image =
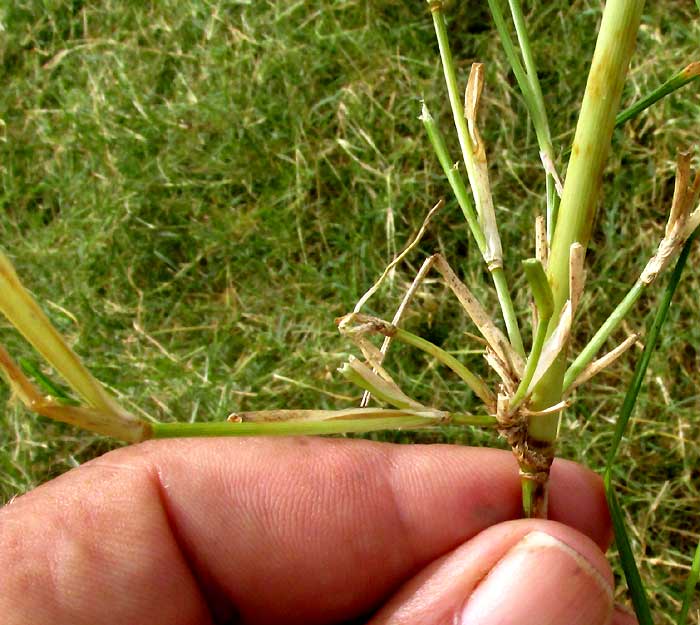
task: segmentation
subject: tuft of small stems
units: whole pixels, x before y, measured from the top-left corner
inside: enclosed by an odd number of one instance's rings
[[[87,370],[19,280],[10,260],[0,251],[0,310],[66,381],[84,403],[75,401],[36,368],[16,365],[0,345],[0,369],[17,397],[36,413],[131,442],[155,438],[205,436],[310,435],[356,433],[462,425],[495,428],[510,441],[520,461],[524,515],[546,517],[547,477],[554,450],[560,413],[569,403],[562,399],[583,380],[601,370],[635,342],[635,335],[595,362],[591,361],[645,290],[680,252],[680,257],[653,324],[617,424],[605,474],[605,483],[623,564],[642,623],[651,623],[651,614],[624,525],[624,520],[611,484],[611,467],[642,383],[644,372],[700,220],[700,208],[693,210],[700,194],[700,173],[690,182],[689,155],[680,155],[671,215],[659,248],[635,284],[567,370],[566,353],[574,315],[583,287],[585,253],[613,128],[700,76],[700,62],[690,63],[653,92],[622,113],[615,115],[644,4],[643,0],[607,0],[571,152],[566,182],[561,189],[546,111],[520,0],[508,0],[519,48],[512,41],[499,0],[487,1],[537,135],[546,181],[546,222],[537,222],[537,258],[524,261],[523,268],[535,305],[532,343],[527,359],[503,266],[503,253],[491,194],[485,146],[479,134],[477,117],[483,82],[483,65],[473,64],[463,102],[449,45],[441,1],[429,0],[450,104],[473,203],[458,164],[451,159],[443,137],[425,103],[420,117],[493,280],[508,335],[508,340],[439,253],[427,258],[391,323],[358,312],[393,269],[417,244],[442,200],[432,209],[412,243],[399,254],[355,307],[355,313],[340,319],[339,328],[358,344],[367,362],[352,357],[338,369],[349,381],[392,408],[361,407],[338,410],[270,410],[234,413],[223,423],[160,423],[134,418]],[[485,338],[485,358],[502,379],[495,394],[483,379],[439,346],[398,327],[401,315],[415,289],[433,264]],[[483,402],[489,414],[452,413],[423,405],[403,392],[381,365],[391,338],[413,347],[451,369]],[[678,624],[685,624],[691,595],[700,574],[700,547],[696,550]],[[386,337],[379,350],[364,335],[374,333]],[[38,379],[39,388],[28,377]]]

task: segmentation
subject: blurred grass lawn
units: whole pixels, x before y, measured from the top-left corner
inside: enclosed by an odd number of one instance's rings
[[[235,410],[345,407],[357,401],[358,394],[333,372],[352,350],[338,336],[332,319],[348,311],[421,223],[428,208],[449,191],[417,119],[420,98],[425,98],[458,152],[450,124],[431,22],[424,2],[349,0],[330,3],[165,1],[159,3],[22,0],[0,10],[0,168],[0,239],[24,280],[90,367],[131,410],[165,420],[218,420]],[[678,612],[678,596],[699,537],[698,446],[698,276],[691,262],[630,431],[616,478],[654,604],[663,612]],[[577,323],[577,345],[581,345],[625,292],[660,238],[672,193],[675,152],[696,147],[700,100],[694,84],[659,104],[617,132],[589,257],[589,284]],[[450,22],[451,39],[463,82],[472,60],[486,61],[487,83],[482,110],[498,215],[515,303],[526,319],[527,297],[518,261],[533,254],[533,215],[543,210],[543,180],[535,139],[483,2],[454,2]],[[556,144],[563,150],[571,139],[600,11],[597,0],[535,2],[528,20]],[[0,387],[0,500],[5,500],[113,447],[111,442],[29,415]],[[688,0],[649,2],[623,101],[629,103],[696,58],[700,29],[696,7]],[[564,419],[561,454],[600,470],[635,355],[588,384]],[[388,317],[425,255],[441,250],[490,309],[496,304],[458,208],[451,199],[416,252],[371,307]],[[443,285],[431,278],[422,289],[404,325],[481,367],[477,344],[466,335],[471,328]],[[389,364],[407,392],[438,407],[469,409],[472,395],[418,354],[396,346]],[[383,439],[499,444],[485,434],[444,430],[420,435],[392,434]],[[642,301],[625,329],[644,329],[654,306],[655,295]],[[16,355],[37,359],[2,321],[0,339]]]

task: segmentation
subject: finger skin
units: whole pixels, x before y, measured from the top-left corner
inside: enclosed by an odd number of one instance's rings
[[[431,562],[490,526],[520,516],[520,490],[517,466],[509,452],[448,446],[398,446],[358,440],[298,438],[272,439],[157,441],[114,451],[33,491],[0,510],[0,561],[11,563],[0,570],[0,610],[10,623],[193,623],[222,622],[237,612],[246,623],[333,623],[369,613],[407,579]],[[590,472],[564,460],[553,465],[550,495],[550,517],[584,532],[604,550],[610,541],[610,527],[601,482]]]

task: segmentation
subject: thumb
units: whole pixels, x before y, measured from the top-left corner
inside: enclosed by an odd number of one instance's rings
[[[590,539],[573,529],[555,522],[539,520],[522,520],[498,524],[482,532],[465,544],[434,562],[407,583],[371,621],[371,625],[439,625],[448,624],[471,625],[634,625],[634,619],[613,609],[613,576],[603,553]]]

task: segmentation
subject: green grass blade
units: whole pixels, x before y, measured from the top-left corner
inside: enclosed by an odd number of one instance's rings
[[[395,339],[406,344],[414,347],[433,357],[441,363],[446,366],[459,376],[482,401],[488,406],[495,405],[495,398],[484,380],[478,375],[473,373],[462,363],[453,356],[438,346],[425,339],[400,328],[396,329]]]
[[[617,115],[615,122],[615,127],[618,127],[625,123],[663,98],[681,88],[697,78],[700,74],[700,62],[693,62],[675,74],[668,80],[649,94],[628,108]]]
[[[616,496],[609,479],[609,475],[605,475],[606,493],[615,535],[615,539],[625,577],[629,590],[639,625],[654,625],[646,592],[634,558],[621,510]]]
[[[691,566],[691,570],[687,581],[680,616],[679,614],[678,625],[686,625],[687,617],[692,599],[700,574],[700,542],[696,549],[694,558]]]
[[[640,625],[654,625],[646,592],[633,555],[621,510],[611,483],[612,468],[621,440],[634,408],[653,352],[666,319],[672,298],[677,288],[688,258],[692,244],[697,235],[697,230],[686,243],[677,261],[669,282],[661,299],[647,337],[645,347],[635,369],[634,375],[626,394],[616,426],[612,445],[607,459],[604,479],[608,503],[615,533],[615,539],[625,577]]]
[[[546,109],[537,71],[519,0],[512,0],[508,2],[515,27],[524,67],[507,27],[501,5],[501,0],[488,0],[489,8],[500,38],[502,46],[522,94],[536,134],[540,151],[545,153],[551,161],[555,162],[555,157]],[[546,173],[547,239],[550,244],[556,223],[559,199],[556,193],[554,179],[551,173]]]

